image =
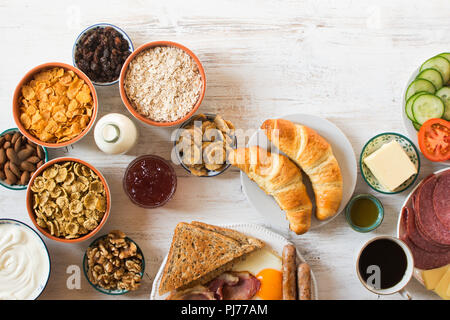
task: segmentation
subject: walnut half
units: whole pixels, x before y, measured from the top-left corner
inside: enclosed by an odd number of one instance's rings
[[[138,253],[137,247],[133,242],[126,238],[126,234],[119,230],[115,230],[110,232],[107,236],[101,239],[87,250],[88,279],[94,284],[108,290],[125,290],[130,291],[138,289],[140,285],[143,266],[143,259],[142,255]]]

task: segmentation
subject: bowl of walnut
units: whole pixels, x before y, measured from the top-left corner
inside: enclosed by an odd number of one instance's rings
[[[121,230],[113,230],[108,234],[100,237],[93,241],[88,248],[84,256],[83,263],[83,268],[86,278],[93,288],[102,293],[112,295],[119,295],[139,289],[145,268],[145,260],[142,251],[134,241],[126,236]]]

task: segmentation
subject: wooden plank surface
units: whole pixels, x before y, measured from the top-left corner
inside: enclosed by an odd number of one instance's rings
[[[99,22],[113,23],[126,31],[136,47],[152,40],[170,40],[180,42],[195,52],[205,67],[207,78],[206,95],[200,111],[220,114],[241,129],[255,129],[265,119],[291,113],[309,113],[324,117],[333,122],[346,134],[353,146],[357,160],[365,142],[374,135],[387,131],[406,133],[401,121],[401,99],[407,79],[421,62],[437,53],[449,51],[448,43],[450,2],[445,0],[427,2],[412,0],[370,0],[229,1],[77,1],[70,5],[63,1],[22,1],[2,0],[0,4],[0,35],[2,40],[0,66],[1,130],[15,126],[11,114],[11,101],[14,88],[24,73],[37,64],[53,61],[71,63],[71,51],[76,35],[86,27]],[[112,191],[112,209],[110,217],[100,234],[119,227],[138,243],[144,252],[147,266],[143,286],[137,291],[114,299],[147,299],[150,293],[152,281],[170,244],[172,232],[177,222],[196,219],[215,224],[246,222],[264,224],[264,219],[251,207],[241,189],[238,170],[232,169],[217,178],[204,179],[188,176],[181,167],[177,167],[178,187],[175,197],[162,209],[144,210],[133,205],[122,191],[122,177],[126,166],[137,155],[154,153],[169,159],[172,146],[170,136],[173,129],[150,128],[137,124],[140,132],[139,143],[129,154],[122,156],[108,156],[100,152],[94,144],[92,133],[67,150],[51,150],[51,157],[69,154],[92,163],[106,176]],[[356,233],[347,225],[343,214],[322,228],[291,239],[310,264],[317,277],[320,297],[324,299],[400,299],[400,295],[378,296],[364,289],[355,275],[354,255],[364,241],[381,234],[394,235],[399,210],[408,191],[395,195],[378,195],[386,210],[384,223],[374,232],[367,234]],[[68,265],[80,265],[88,242],[68,245],[46,240],[51,254],[52,270],[50,281],[41,299],[103,299],[114,298],[95,291],[82,275],[81,289],[69,290],[66,285]],[[2,189],[0,199],[0,217],[11,217],[30,223],[25,206],[25,191],[11,191]],[[99,116],[113,111],[129,115],[122,105],[117,86],[96,88],[99,98]],[[414,279],[407,288],[417,299],[437,299]],[[421,178],[442,167],[422,159]],[[359,175],[355,193],[373,193]]]

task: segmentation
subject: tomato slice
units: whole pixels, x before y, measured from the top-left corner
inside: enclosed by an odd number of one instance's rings
[[[419,145],[420,149],[425,157],[430,160],[436,162],[448,160],[450,159],[450,122],[443,119],[435,118],[427,121],[422,125],[419,131],[418,136]]]

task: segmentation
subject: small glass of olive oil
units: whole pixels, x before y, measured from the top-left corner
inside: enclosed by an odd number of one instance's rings
[[[382,205],[380,201],[375,197],[369,194],[359,194],[350,200],[346,207],[346,217],[347,221],[352,228],[356,231],[361,232],[369,232],[374,230],[382,223],[384,216],[384,210]]]

